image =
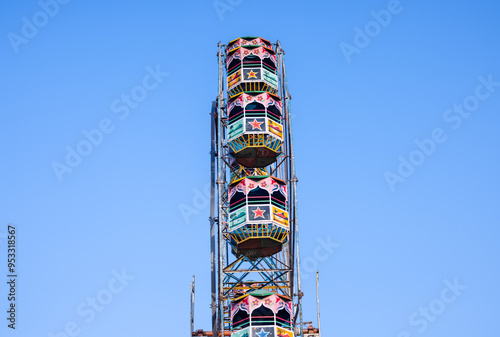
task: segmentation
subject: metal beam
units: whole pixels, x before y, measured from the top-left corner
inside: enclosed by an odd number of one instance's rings
[[[216,163],[215,157],[216,153],[215,117],[216,113],[216,102],[213,100],[210,117],[211,121],[211,150],[210,154],[211,160],[210,194],[210,236],[211,268],[211,299],[212,321],[212,331],[217,331],[217,302],[216,289],[217,285],[216,274],[216,243],[215,218],[215,185]]]
[[[193,274],[193,279],[191,283],[191,297],[190,324],[190,328],[191,332],[190,337],[193,335],[194,329],[194,314],[195,296],[195,277]]]

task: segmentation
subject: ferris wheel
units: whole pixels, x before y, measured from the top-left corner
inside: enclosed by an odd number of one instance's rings
[[[262,337],[302,335],[302,296],[300,280],[299,233],[297,214],[296,177],[295,173],[290,102],[283,49],[279,41],[274,44],[260,37],[240,37],[225,45],[218,43],[218,95],[212,109],[211,215],[212,285],[212,328],[215,335],[241,337],[257,336]]]

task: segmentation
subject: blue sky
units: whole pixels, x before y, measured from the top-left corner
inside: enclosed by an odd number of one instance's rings
[[[464,336],[494,335],[498,319],[499,283],[499,162],[500,52],[498,44],[500,4],[490,1],[383,1],[329,2],[221,0],[217,11],[212,1],[41,1],[5,2],[0,13],[1,96],[0,103],[0,153],[3,159],[0,180],[0,248],[6,278],[7,225],[16,225],[18,290],[16,332],[8,328],[5,318],[0,328],[5,336],[171,336],[189,333],[189,284],[193,273],[197,276],[196,328],[210,329],[209,212],[205,188],[209,181],[210,105],[217,92],[217,42],[226,43],[239,36],[261,36],[273,42],[279,39],[285,50],[292,105],[297,165],[305,321],[316,320],[314,274],[319,269],[323,336],[353,337]],[[2,317],[6,317],[8,288],[5,283],[0,289]],[[188,206],[192,214],[181,213]]]

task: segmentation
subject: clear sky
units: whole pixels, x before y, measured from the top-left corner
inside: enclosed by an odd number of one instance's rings
[[[216,43],[254,34],[284,46],[291,95],[297,168],[303,268],[304,319],[316,321],[314,274],[319,269],[323,337],[496,336],[500,301],[499,239],[500,103],[500,3],[493,1],[364,0],[356,1],[265,1],[231,0],[208,1],[125,1],[30,0],[2,2],[0,13],[0,156],[0,246],[3,280],[7,280],[7,225],[15,225],[17,247],[16,332],[7,327],[8,289],[6,282],[0,288],[1,336],[94,336],[187,336],[189,325],[189,293],[191,277],[196,274],[196,328],[210,329],[209,209],[205,188],[209,181],[210,105],[217,92]]]

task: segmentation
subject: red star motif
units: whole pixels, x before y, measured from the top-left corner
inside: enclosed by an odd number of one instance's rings
[[[261,128],[261,124],[263,124],[263,122],[257,122],[255,118],[254,121],[249,123],[251,126],[252,124],[252,130],[259,129],[257,130],[262,130]]]
[[[257,218],[261,217],[264,218],[264,217],[263,213],[264,215],[265,210],[261,210],[259,206],[256,210],[253,210],[254,214],[254,217]]]
[[[248,74],[248,78],[256,78],[257,80],[256,74],[258,73],[254,72],[253,71],[252,69]]]

